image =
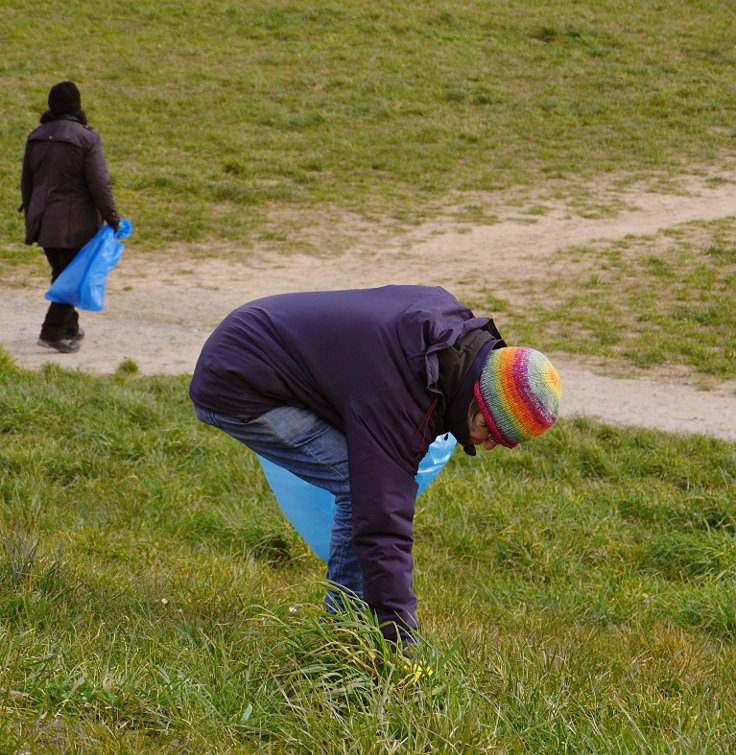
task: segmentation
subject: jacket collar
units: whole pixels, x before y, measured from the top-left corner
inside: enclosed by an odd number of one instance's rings
[[[478,379],[485,363],[488,354],[492,349],[499,348],[506,345],[502,339],[493,337],[490,333],[483,331],[487,337],[465,344],[460,343],[460,348],[465,347],[475,351],[474,356],[464,362],[465,369],[453,381],[451,375],[446,376],[444,382],[441,378],[441,385],[448,401],[444,424],[462,446],[465,453],[472,456],[476,455],[475,446],[469,441],[468,412],[473,397],[473,386]]]

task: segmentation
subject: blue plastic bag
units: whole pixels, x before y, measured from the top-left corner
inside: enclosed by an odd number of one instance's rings
[[[119,240],[129,237],[133,225],[127,220],[121,220],[117,234],[110,225],[104,224],[89,242],[83,246],[71,262],[51,285],[44,297],[54,302],[71,304],[82,309],[96,311],[102,310],[106,280],[109,273],[119,261],[125,247]]]
[[[319,558],[328,561],[330,537],[335,508],[335,497],[328,491],[310,484],[283,468],[263,458],[258,456],[267,480],[273,491],[280,507],[290,522]],[[451,434],[438,437],[431,445],[427,453],[420,463],[417,474],[415,478],[418,484],[417,497],[421,494],[449,460],[457,442]]]

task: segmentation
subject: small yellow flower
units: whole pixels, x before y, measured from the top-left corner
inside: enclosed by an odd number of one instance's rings
[[[420,664],[410,660],[404,657],[402,660],[406,669],[413,677],[409,683],[411,684],[417,682],[423,677],[429,677],[433,675],[433,669],[428,666],[423,666]]]

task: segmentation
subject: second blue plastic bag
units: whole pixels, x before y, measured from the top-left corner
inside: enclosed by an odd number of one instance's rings
[[[115,267],[123,253],[124,247],[120,240],[128,237],[133,229],[129,220],[121,220],[117,234],[110,225],[103,225],[91,240],[80,249],[71,262],[51,285],[44,297],[51,301],[70,304],[81,309],[96,311],[102,310],[104,305],[104,292],[108,274]]]
[[[297,531],[321,560],[327,561],[329,554],[329,543],[335,507],[335,497],[328,491],[310,484],[283,468],[259,456],[258,457],[267,479],[283,512]],[[456,444],[455,438],[450,434],[439,437],[431,444],[427,453],[420,463],[417,474],[415,478],[418,484],[417,497],[421,494],[449,460]]]

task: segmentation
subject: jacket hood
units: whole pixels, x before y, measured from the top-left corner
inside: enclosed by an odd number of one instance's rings
[[[460,383],[454,396],[450,401],[446,412],[445,421],[446,426],[463,448],[465,453],[472,456],[476,456],[476,447],[469,441],[468,412],[473,396],[473,387],[481,373],[489,352],[493,349],[505,346],[505,342],[499,338],[493,338],[482,345]]]

